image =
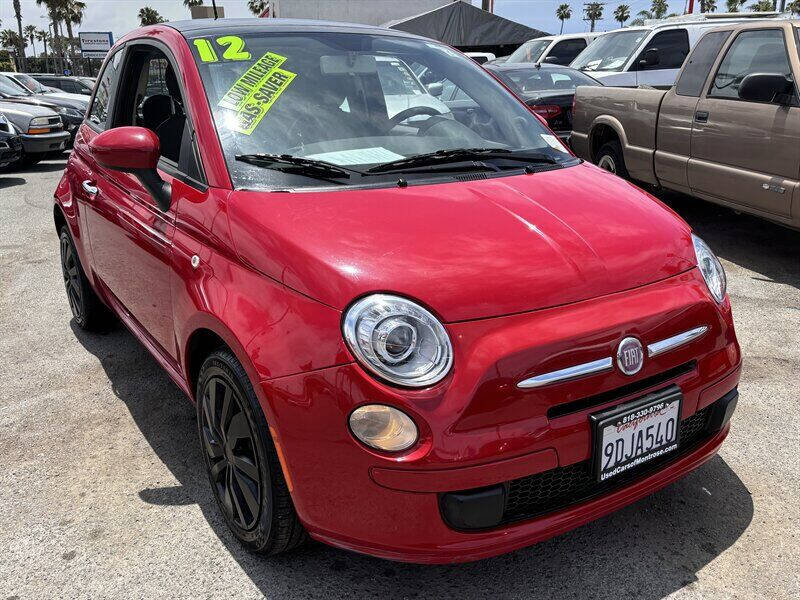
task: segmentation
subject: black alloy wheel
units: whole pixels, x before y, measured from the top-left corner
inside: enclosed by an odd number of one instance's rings
[[[265,415],[246,372],[233,353],[226,348],[220,348],[209,355],[204,361],[198,375],[196,391],[197,423],[204,461],[215,498],[231,531],[248,550],[261,554],[278,554],[300,545],[308,538],[305,530],[299,521]]]
[[[87,330],[102,330],[108,327],[112,321],[111,313],[98,297],[87,278],[67,225],[63,225],[60,231],[60,255],[63,279],[69,305],[76,324],[81,328]]]
[[[221,505],[227,516],[234,524],[244,530],[251,530],[258,520],[262,501],[262,485],[254,437],[240,398],[233,386],[220,376],[212,376],[205,383],[202,399],[201,430],[202,440],[209,466],[210,477]]]
[[[75,251],[68,236],[62,235],[60,239],[60,249],[62,272],[67,295],[70,308],[75,319],[81,322],[85,316],[85,312],[83,304],[83,297],[81,281],[81,276]]]

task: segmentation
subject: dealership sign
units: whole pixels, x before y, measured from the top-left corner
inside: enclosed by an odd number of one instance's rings
[[[79,36],[81,55],[85,58],[104,58],[113,44],[113,36],[111,32],[79,32]]]

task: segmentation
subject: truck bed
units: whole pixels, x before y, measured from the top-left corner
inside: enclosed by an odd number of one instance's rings
[[[657,184],[653,159],[656,146],[656,135],[659,110],[666,91],[649,88],[597,87],[580,86],[576,89],[571,142],[573,149],[578,156],[591,162],[602,145],[614,137],[620,140],[626,165],[631,179]]]

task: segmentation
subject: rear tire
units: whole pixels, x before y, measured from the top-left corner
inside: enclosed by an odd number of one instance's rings
[[[300,545],[307,539],[307,535],[296,514],[290,494],[264,414],[245,371],[233,354],[228,349],[221,349],[212,353],[203,363],[198,378],[196,398],[198,433],[210,483],[220,511],[233,534],[251,552],[268,555],[282,553]]]
[[[601,168],[628,180],[629,174],[625,164],[621,146],[618,141],[614,140],[602,145],[595,158],[595,164]]]
[[[100,330],[106,327],[111,319],[111,313],[98,297],[88,280],[80,262],[78,255],[67,225],[63,225],[60,232],[60,251],[62,272],[69,305],[76,323],[81,329],[92,331]]]

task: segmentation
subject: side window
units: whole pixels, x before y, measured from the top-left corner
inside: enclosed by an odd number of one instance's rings
[[[103,72],[97,81],[95,96],[89,112],[89,121],[101,129],[105,129],[107,123],[111,91],[117,79],[123,52],[119,49],[107,64]]]
[[[745,76],[754,73],[776,73],[791,77],[792,73],[788,60],[788,56],[782,31],[778,29],[744,31],[739,34],[730,46],[719,67],[708,95],[712,97],[738,99],[738,88]]]
[[[556,64],[568,65],[582,50],[586,48],[586,44],[585,40],[580,38],[561,41],[556,44],[549,53],[548,56],[554,57]]]
[[[720,50],[730,34],[728,30],[708,33],[699,40],[687,61],[676,84],[676,94],[684,96],[699,97],[704,84]]]
[[[149,129],[157,135],[160,143],[161,159],[167,161],[163,167],[169,171],[181,173],[196,181],[203,181],[197,158],[178,77],[170,61],[162,51],[149,44],[129,45],[128,56],[120,80],[119,98],[113,119],[113,127],[137,126]]]
[[[680,68],[689,52],[689,44],[687,31],[684,29],[674,29],[657,33],[647,44],[634,63],[635,67],[640,70],[676,69]],[[646,66],[641,66],[639,62],[644,59],[648,50],[658,50],[659,63]]]
[[[65,92],[70,93],[77,93],[78,91],[77,87],[73,81],[69,80],[62,80],[62,88]]]

